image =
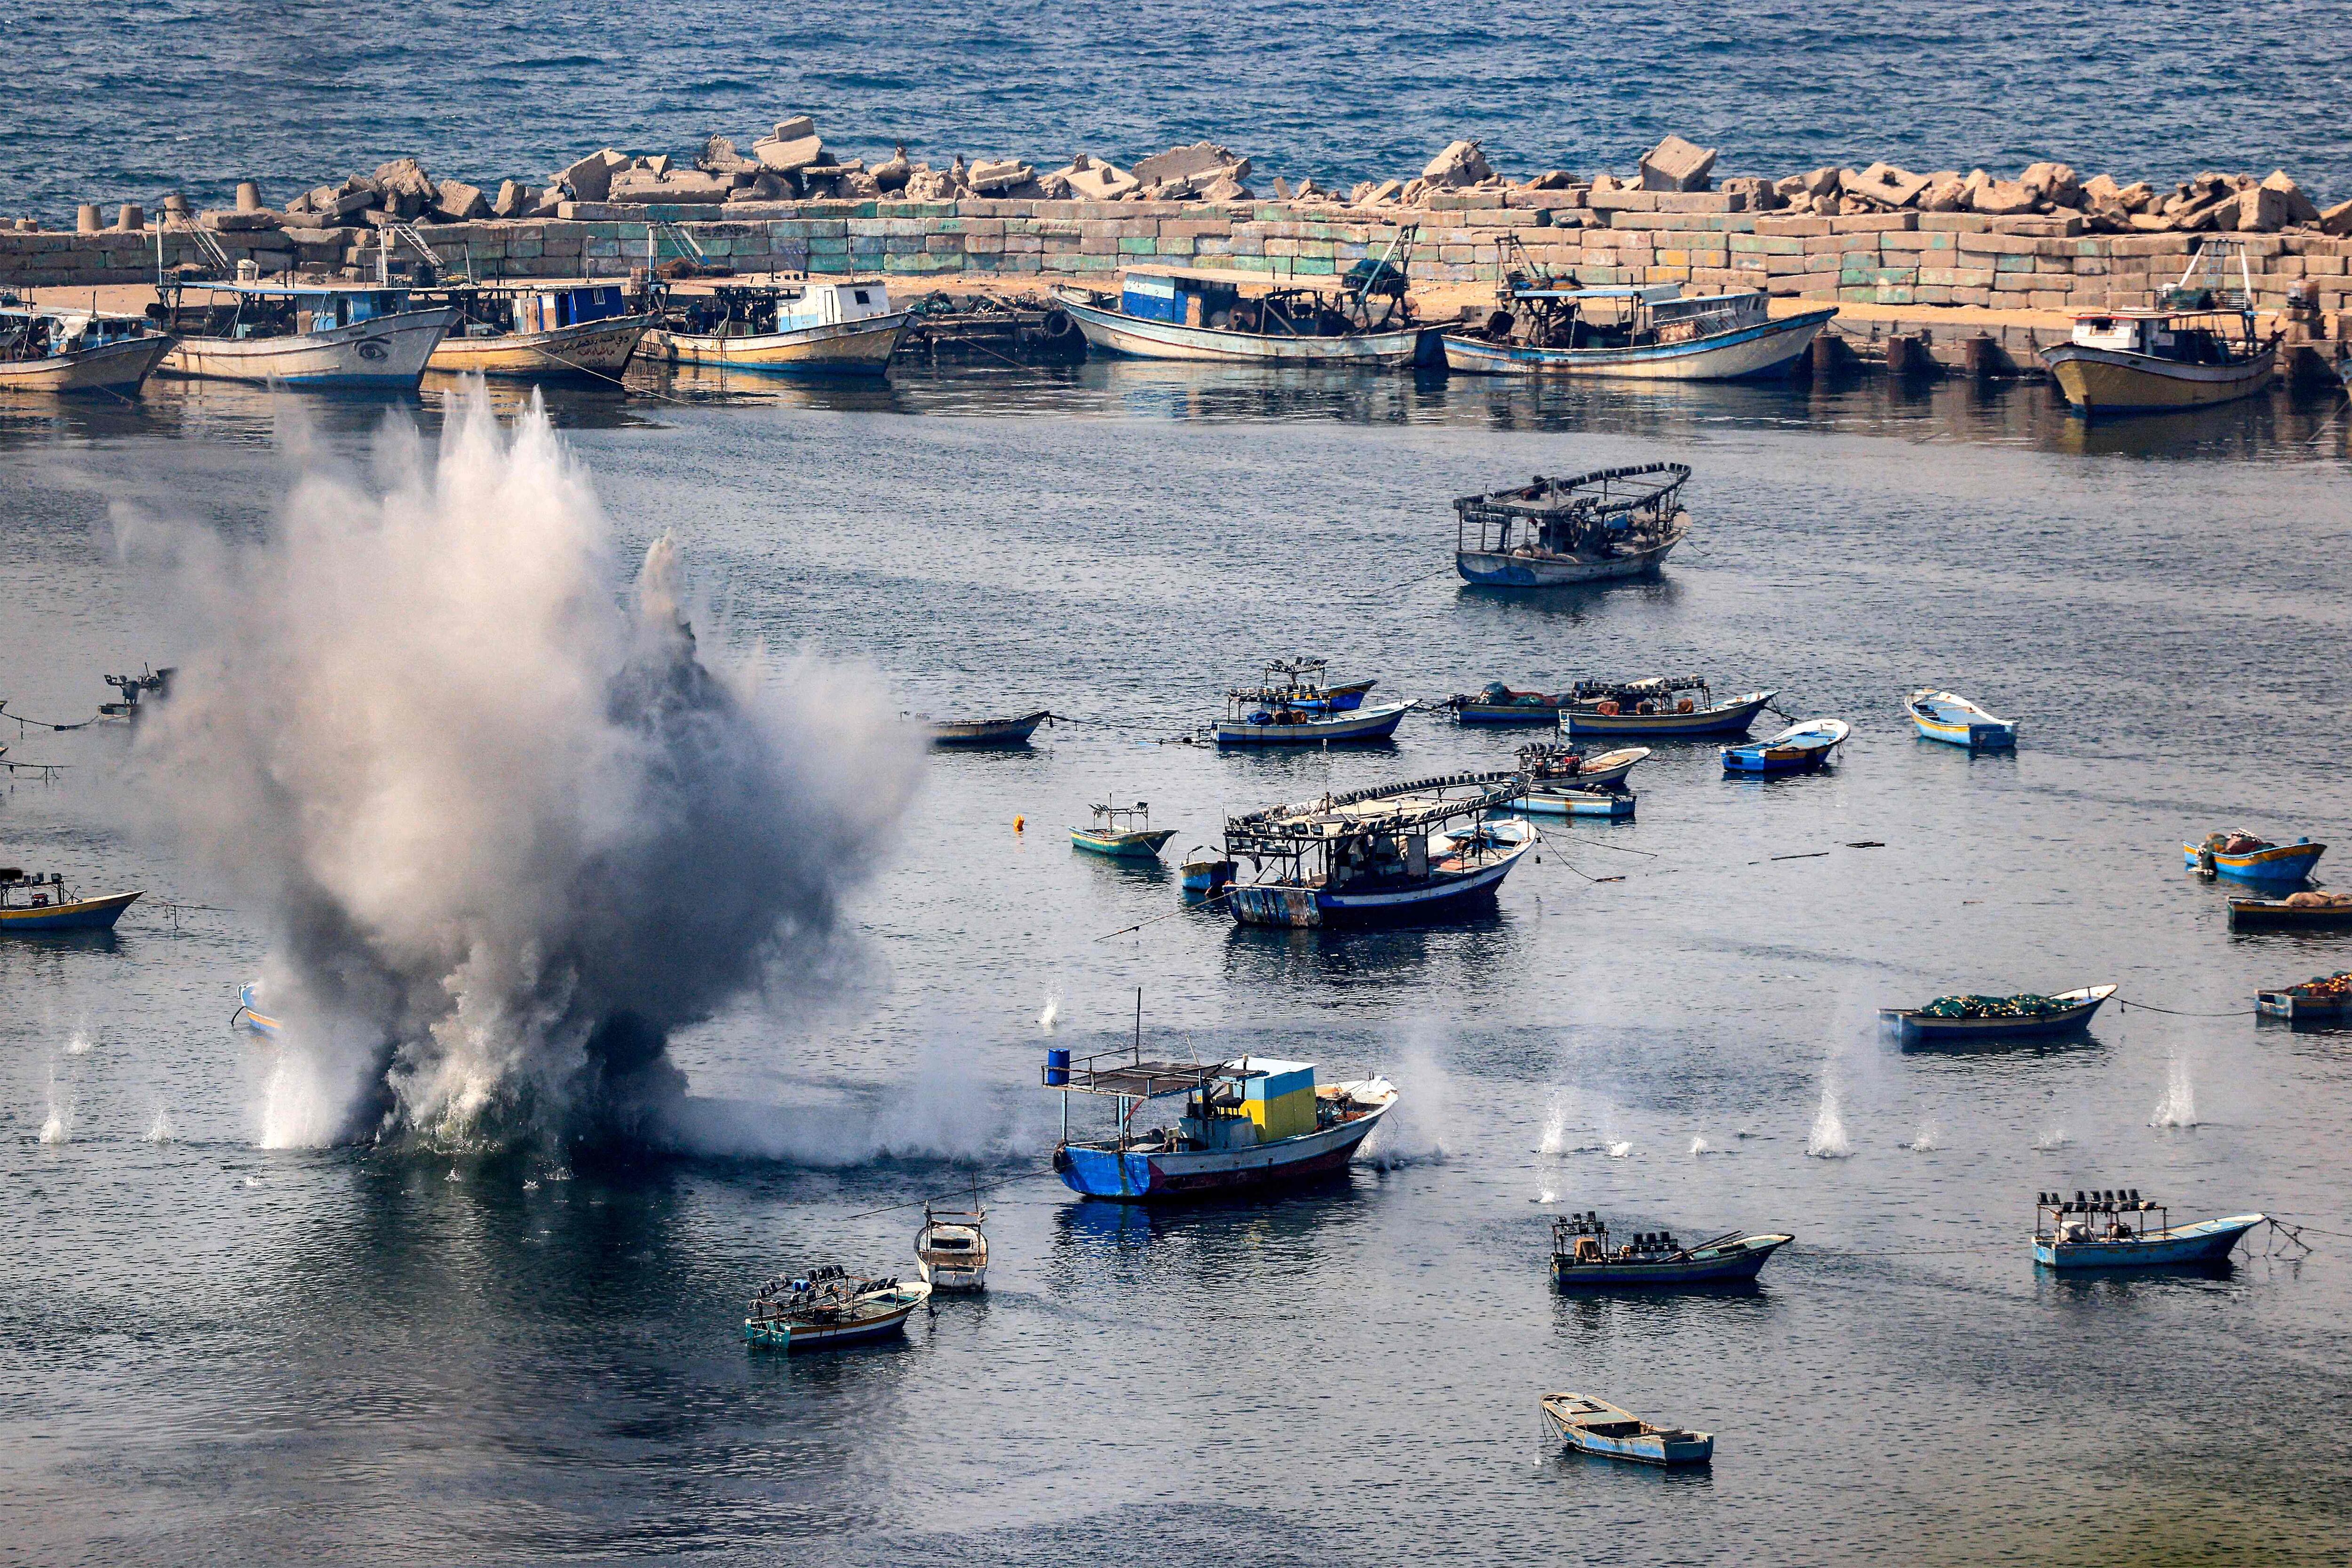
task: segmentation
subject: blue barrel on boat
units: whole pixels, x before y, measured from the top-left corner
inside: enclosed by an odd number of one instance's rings
[[[1045,1084],[1049,1087],[1066,1086],[1069,1080],[1070,1052],[1066,1048],[1049,1048],[1045,1055]]]

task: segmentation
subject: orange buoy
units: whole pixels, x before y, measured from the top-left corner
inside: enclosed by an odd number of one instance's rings
[[[1013,825],[1016,834],[1024,832],[1025,825],[1025,816],[1017,815]]]

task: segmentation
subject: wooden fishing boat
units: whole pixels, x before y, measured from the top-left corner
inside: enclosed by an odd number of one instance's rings
[[[1850,727],[1843,721],[1824,718],[1798,721],[1767,740],[1745,745],[1724,747],[1720,754],[1726,773],[1754,775],[1773,775],[1817,770],[1831,760],[1836,747],[1849,738]]]
[[[1655,1426],[1611,1404],[1576,1393],[1554,1393],[1542,1395],[1539,1406],[1558,1436],[1572,1449],[1597,1456],[1663,1466],[1704,1465],[1711,1460],[1713,1435],[1682,1428]]]
[[[1318,1086],[1314,1064],[1249,1057],[1221,1062],[1146,1060],[1139,1050],[1139,1026],[1133,1048],[1086,1058],[1073,1064],[1066,1050],[1049,1049],[1043,1083],[1063,1094],[1062,1134],[1052,1163],[1066,1186],[1087,1196],[1137,1202],[1194,1198],[1325,1178],[1343,1170],[1399,1096],[1395,1086],[1381,1078]],[[1118,1105],[1113,1135],[1074,1142],[1069,1133],[1069,1097],[1075,1093],[1108,1097]],[[1181,1097],[1181,1117],[1171,1126],[1138,1131],[1133,1124],[1147,1104]]]
[[[968,720],[925,721],[932,745],[942,747],[1013,747],[1028,745],[1034,730],[1042,724],[1050,724],[1056,718],[1047,709],[1013,717]]]
[[[2352,973],[2338,973],[2256,994],[2258,1016],[2281,1019],[2294,1026],[2334,1027],[2352,1021]]]
[[[1511,588],[1567,586],[1658,574],[1667,556],[1690,530],[1690,517],[1678,497],[1692,471],[1686,464],[1659,463],[1593,471],[1567,478],[1536,477],[1526,486],[1455,500],[1457,573],[1472,585]]]
[[[649,312],[631,310],[623,284],[594,280],[537,280],[515,283],[467,283],[421,295],[419,299],[457,309],[458,321],[428,358],[427,368],[435,372],[548,379],[583,376],[607,380],[620,375],[656,318]]]
[[[885,281],[877,278],[851,278],[767,286],[720,285],[700,292],[672,291],[665,321],[646,335],[641,351],[647,359],[755,371],[883,376],[912,315],[892,308]]]
[[[1947,996],[1918,1009],[1882,1009],[1881,1021],[1899,1033],[1904,1039],[1947,1043],[2058,1034],[2084,1027],[2118,987],[2109,984],[2074,989],[2045,996],[2031,994],[2007,997]]]
[[[2306,879],[2327,846],[2302,838],[2290,845],[2273,844],[2239,831],[2211,834],[2200,844],[2182,844],[2186,865],[2206,877],[2226,877],[2243,881],[2284,885]]]
[[[160,365],[162,374],[325,389],[417,386],[429,358],[458,319],[455,307],[416,308],[409,288],[352,283],[177,283],[163,289],[164,325],[177,336]],[[198,305],[184,302],[191,290],[204,297]]]
[[[1531,793],[1557,787],[1581,790],[1613,790],[1622,788],[1633,767],[1653,754],[1648,747],[1626,747],[1596,753],[1581,753],[1571,746],[1554,743],[1535,743],[1520,747],[1517,753],[1520,771],[1529,778]]]
[[[1684,1246],[1669,1232],[1638,1233],[1629,1241],[1612,1246],[1608,1226],[1594,1211],[1554,1218],[1550,1279],[1557,1289],[1681,1288],[1743,1282],[1754,1279],[1773,1253],[1794,1239],[1785,1233],[1751,1236],[1736,1230],[1694,1246]]]
[[[170,334],[157,331],[146,318],[36,306],[19,302],[13,294],[0,294],[0,393],[61,395],[85,392],[134,398],[173,343]]]
[[[2200,407],[2252,395],[2267,388],[2273,377],[2281,333],[2258,336],[2253,290],[2243,241],[2208,238],[2191,258],[2179,283],[2162,295],[2158,308],[2077,312],[2069,342],[2041,353],[2071,411],[2091,417]],[[2231,277],[2231,260],[2237,261],[2237,277]]]
[[[1551,693],[1511,688],[1501,682],[1490,682],[1476,693],[1456,694],[1445,700],[1443,705],[1453,711],[1458,721],[1465,724],[1557,726],[1560,711],[1572,700],[1567,693]]]
[[[1748,733],[1757,716],[1778,694],[1775,690],[1750,692],[1716,701],[1705,677],[1677,676],[1632,681],[1579,680],[1570,705],[1560,715],[1560,727],[1571,735],[1639,735],[1648,737],[1685,737]]]
[[[2352,895],[2308,889],[2282,899],[2233,899],[2229,901],[2228,927],[2231,931],[2326,931],[2352,930]]]
[[[1308,658],[1269,661],[1261,686],[1229,690],[1226,715],[1213,726],[1218,745],[1292,745],[1376,742],[1389,739],[1413,704],[1407,702],[1364,706],[1364,695],[1375,682],[1367,680],[1348,688],[1335,689],[1323,685],[1324,660]]]
[[[0,934],[26,934],[64,931],[111,930],[130,905],[143,895],[142,891],[88,898],[77,897],[66,887],[62,873],[27,874],[17,868],[0,868]]]
[[[1162,846],[1176,833],[1173,829],[1156,830],[1150,827],[1148,803],[1139,802],[1129,807],[1099,803],[1091,806],[1095,820],[1088,827],[1073,826],[1069,829],[1074,848],[1114,858],[1157,861]]]
[[[1905,703],[1921,738],[1968,748],[1972,751],[2014,750],[2018,727],[2015,722],[2000,719],[1973,701],[1951,692],[1921,688],[1909,693]]]
[[[963,1210],[938,1209],[927,1203],[923,1223],[917,1235],[915,1248],[920,1278],[934,1292],[977,1292],[985,1290],[989,1247],[982,1228],[987,1212],[978,1204],[976,1188],[972,1206]]]
[[[285,1027],[282,1019],[260,1010],[257,1005],[259,998],[258,983],[249,982],[239,987],[238,1006],[231,1017],[232,1027],[241,1026],[249,1031],[267,1039],[276,1040],[284,1038]]]
[[[1522,819],[1489,816],[1514,806],[1528,791],[1527,775],[1516,772],[1453,775],[1348,792],[1228,818],[1225,835],[1227,858],[1250,863],[1254,879],[1232,886],[1224,906],[1241,924],[1293,928],[1341,927],[1454,919],[1491,901],[1513,868],[1539,840],[1534,826]]]
[[[1522,803],[1522,809],[1531,814],[1594,819],[1630,820],[1636,815],[1637,797],[1633,792],[1599,789],[1582,790],[1559,786],[1540,786],[1530,791]]]
[[[1181,889],[1185,894],[1205,896],[1220,892],[1234,881],[1237,869],[1234,861],[1201,845],[1188,852],[1180,871]]]
[[[2263,1214],[2235,1215],[2172,1226],[2166,1205],[2139,1198],[2137,1189],[2086,1194],[2078,1191],[2070,1202],[2055,1192],[2038,1194],[2032,1247],[2036,1263],[2058,1270],[2141,1268],[2218,1263],[2227,1258],[2243,1234],[2268,1220]]]
[[[1054,294],[1092,347],[1114,354],[1148,359],[1242,363],[1294,367],[1402,368],[1415,363],[1424,330],[1411,319],[1405,283],[1415,229],[1407,226],[1393,237],[1381,258],[1361,259],[1343,274],[1296,274],[1144,262],[1123,268],[1118,294],[1065,287]]]
[[[933,1287],[924,1282],[906,1282],[894,1278],[867,1279],[835,1267],[820,1268],[798,1277],[780,1276],[764,1283],[755,1297],[744,1324],[745,1341],[752,1346],[798,1352],[869,1341],[901,1331],[908,1317],[929,1299]]]

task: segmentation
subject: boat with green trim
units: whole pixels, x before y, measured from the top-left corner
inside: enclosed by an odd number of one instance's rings
[[[1150,828],[1148,803],[1139,802],[1129,807],[1099,803],[1091,806],[1095,820],[1089,827],[1072,826],[1069,831],[1074,848],[1113,858],[1158,861],[1160,849],[1177,830]]]
[[[832,1265],[796,1277],[780,1276],[764,1283],[755,1296],[744,1323],[744,1339],[752,1347],[800,1352],[874,1340],[901,1331],[906,1320],[931,1297],[930,1284],[891,1278],[869,1279]]]

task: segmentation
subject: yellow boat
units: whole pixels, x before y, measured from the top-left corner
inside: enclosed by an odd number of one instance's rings
[[[748,370],[883,375],[911,319],[911,312],[892,310],[886,285],[880,279],[848,279],[759,287],[724,284],[704,292],[671,296],[670,321],[647,335],[644,351],[649,358]]]
[[[434,351],[427,363],[428,371],[502,376],[540,377],[583,375],[608,378],[619,376],[654,321],[653,315],[630,310],[622,286],[613,283],[535,283],[516,286],[472,285],[447,289],[446,300],[461,310],[459,322]]]
[[[2193,257],[2179,283],[2164,293],[2161,307],[2077,313],[2069,342],[2043,351],[2042,355],[2072,410],[2091,416],[2197,408],[2251,396],[2267,388],[2274,374],[2279,334],[2258,338],[2251,279],[2242,243],[2214,242]],[[2235,251],[2241,278],[2233,284],[2227,275],[2227,259]]]

